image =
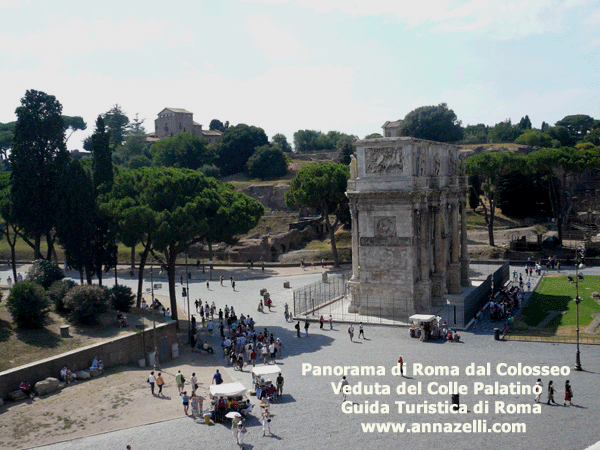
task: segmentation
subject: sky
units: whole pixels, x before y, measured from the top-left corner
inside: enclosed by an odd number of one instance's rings
[[[137,115],[151,132],[158,113],[165,107],[183,108],[194,113],[194,120],[207,129],[212,119],[262,127],[269,137],[282,132],[291,144],[296,130],[339,131],[361,137],[379,132],[386,121],[398,120],[419,106],[447,103],[464,125],[482,123],[491,125],[510,118],[514,123],[527,114],[536,128],[544,121],[551,124],[570,114],[585,114],[600,119],[600,3],[596,0],[429,0],[412,1],[365,0],[265,0],[75,1],[0,0],[0,75],[0,123],[17,120],[14,112],[28,88],[54,95],[63,104],[63,115],[82,116],[89,127],[71,136],[68,148],[81,150],[83,138],[92,133],[96,117],[118,103],[131,120]]]

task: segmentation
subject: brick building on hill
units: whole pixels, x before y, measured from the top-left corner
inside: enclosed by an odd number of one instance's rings
[[[222,134],[219,130],[203,130],[201,124],[193,121],[193,113],[181,108],[164,108],[158,115],[157,119],[155,119],[155,132],[149,135],[149,140],[154,141],[162,139],[166,137],[170,137],[182,132],[188,132],[195,136],[202,137],[207,140],[209,144],[213,144],[219,140]]]

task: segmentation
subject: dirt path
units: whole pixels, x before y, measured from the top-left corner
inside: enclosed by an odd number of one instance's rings
[[[162,373],[167,385],[162,389],[165,395],[161,397],[151,395],[147,379],[150,369],[140,369],[125,367],[108,370],[106,374],[97,378],[72,384],[56,394],[17,403],[10,403],[0,408],[0,449],[24,449],[125,428],[176,418],[184,416],[182,404],[174,378],[179,369],[186,378],[186,389],[190,394],[189,378],[194,371],[199,381],[199,393],[208,400],[209,386],[216,368],[220,367],[212,356],[203,354],[189,353],[186,348],[183,355],[169,365],[162,366]],[[220,370],[226,383],[231,381],[226,372]]]

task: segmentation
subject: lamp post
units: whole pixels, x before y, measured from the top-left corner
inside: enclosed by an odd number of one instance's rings
[[[578,371],[583,371],[581,364],[580,357],[579,334],[580,331],[579,326],[579,304],[583,298],[579,297],[578,290],[579,274],[578,272],[579,268],[586,268],[582,261],[580,264],[580,257],[583,258],[585,251],[585,247],[581,247],[576,250],[576,277],[575,281],[576,285],[576,297],[574,300],[576,304],[576,359],[574,369]]]
[[[190,304],[189,297],[190,299],[189,282],[188,261],[188,255],[186,252],[185,257],[185,264],[186,286],[187,307],[188,315],[188,336],[191,343],[191,317]]]
[[[152,316],[153,314],[153,329],[154,351],[154,370],[160,369],[158,358],[157,344],[156,327],[156,321],[155,316],[156,312],[156,308],[154,304],[154,294],[153,271],[153,261],[151,267],[151,295],[153,311]]]

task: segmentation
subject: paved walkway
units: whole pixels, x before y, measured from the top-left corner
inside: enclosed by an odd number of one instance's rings
[[[600,432],[595,425],[600,419],[600,405],[597,394],[598,375],[600,371],[600,346],[581,346],[581,360],[585,371],[552,377],[558,390],[557,400],[561,403],[564,381],[569,378],[574,389],[576,406],[569,407],[541,405],[541,414],[494,411],[495,401],[533,406],[533,396],[516,394],[473,394],[473,382],[533,385],[537,376],[501,376],[494,370],[500,362],[512,367],[542,365],[573,366],[576,346],[568,344],[552,344],[533,342],[497,341],[485,330],[462,332],[464,343],[424,342],[410,338],[406,328],[368,325],[365,329],[366,339],[350,341],[345,324],[335,324],[334,330],[321,329],[314,323],[309,330],[309,336],[298,339],[292,323],[285,323],[282,305],[291,298],[291,289],[283,289],[283,281],[289,281],[292,288],[319,280],[320,273],[309,275],[294,275],[264,279],[243,279],[238,275],[235,293],[227,280],[222,288],[218,282],[212,283],[209,291],[201,280],[193,283],[191,297],[215,302],[218,308],[234,305],[236,312],[253,315],[262,329],[265,325],[285,342],[284,358],[280,363],[286,380],[283,399],[272,406],[274,436],[263,437],[257,418],[248,421],[247,448],[274,449],[356,448],[363,449],[393,448],[400,444],[406,448],[427,448],[433,445],[466,450],[489,448],[540,449],[552,448],[583,449],[600,440]],[[195,448],[236,448],[230,429],[221,425],[207,426],[182,418],[156,424],[137,427],[43,447],[48,450],[103,449],[124,449],[128,443],[133,449],[180,450]],[[378,383],[392,386],[390,396],[370,394],[348,396],[358,408],[378,402],[390,405],[390,414],[345,414],[341,409],[341,396],[333,394],[332,383],[340,381],[340,376],[315,376],[303,374],[303,364],[334,366],[385,366],[385,374],[377,376],[347,376],[351,386]],[[413,433],[362,433],[361,423],[378,422],[431,422],[470,423],[477,419],[486,420],[488,427],[496,423],[525,423],[527,430],[524,434],[469,433],[436,435]],[[394,401],[424,404],[450,401],[450,395],[435,395],[425,390],[431,381],[444,385],[455,381],[468,387],[468,393],[460,396],[461,404],[467,405],[468,413],[464,415],[439,414],[398,414]],[[460,375],[420,375],[413,372],[416,362],[430,367],[457,366]],[[259,290],[266,287],[274,301],[273,312],[256,313]],[[464,373],[471,364],[479,366],[488,363],[492,366],[492,374],[483,376],[469,376]],[[394,389],[403,383],[416,387],[421,382],[422,393],[417,395],[398,395]],[[400,353],[403,357],[408,377],[403,379],[390,373]],[[250,373],[236,372],[227,367],[227,373],[250,388]],[[490,413],[476,414],[473,409],[478,401],[489,401]],[[211,337],[214,346],[218,346],[219,337]],[[551,379],[543,376],[544,386]]]

